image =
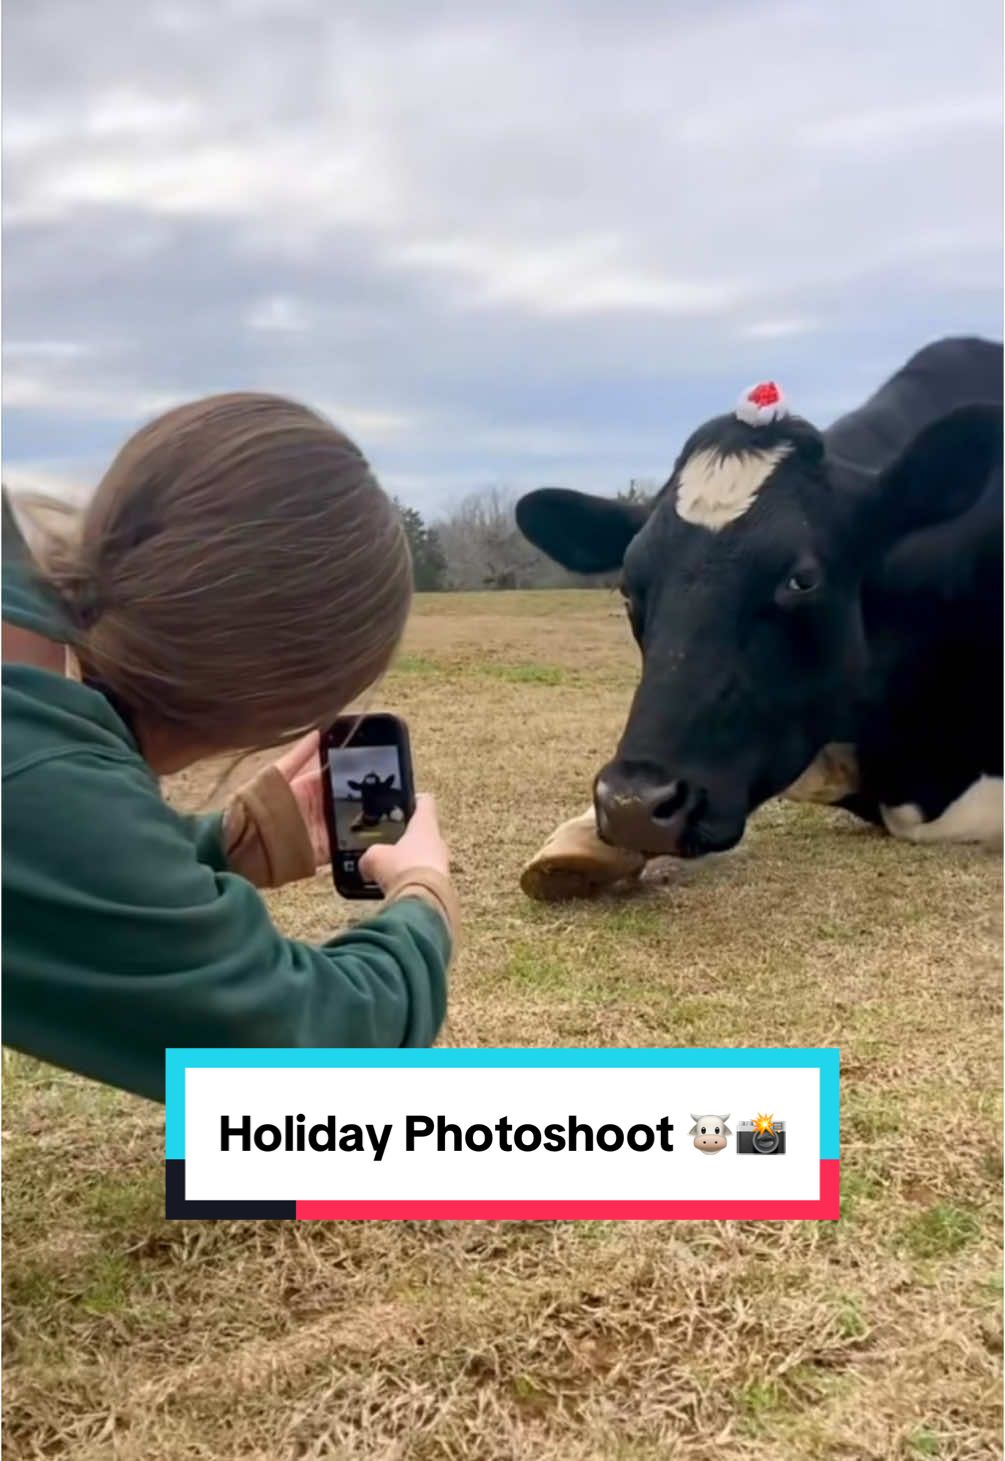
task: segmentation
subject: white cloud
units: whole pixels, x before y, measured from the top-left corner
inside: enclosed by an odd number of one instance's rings
[[[997,134],[1002,127],[1002,99],[1000,93],[939,99],[931,97],[909,105],[852,111],[806,123],[797,134],[796,140],[804,145],[839,150],[910,148],[934,139],[944,142],[960,131],[987,130]]]
[[[286,334],[299,334],[311,329],[310,315],[305,303],[291,296],[285,295],[272,295],[261,298],[253,305],[247,316],[248,329],[269,333]]]
[[[61,109],[15,114],[4,124],[4,153],[9,160],[27,157],[35,166],[44,161],[45,150],[55,151],[104,143],[128,141],[132,147],[164,139],[176,141],[205,122],[201,109],[192,96],[155,97],[132,87],[114,87],[101,92],[86,102],[80,114]]]
[[[135,390],[112,381],[94,383],[19,369],[5,370],[3,382],[3,402],[6,409],[29,409],[65,416],[90,418],[123,423],[149,419],[189,400],[199,393],[162,390]],[[379,407],[369,407],[346,401],[314,400],[305,398],[307,402],[341,429],[365,441],[379,441],[416,428],[419,419],[416,413]]]
[[[418,427],[420,418],[413,412],[365,407],[345,402],[315,401],[307,402],[341,430],[357,440],[362,450],[366,453],[368,444],[399,436]]]
[[[446,273],[469,283],[471,303],[521,307],[543,315],[599,314],[640,310],[676,316],[698,316],[725,311],[738,300],[738,290],[728,283],[673,278],[644,267],[631,267],[618,238],[588,236],[536,247],[499,243],[486,239],[461,237],[408,243],[388,251],[385,257],[391,265]]]
[[[309,132],[277,137],[269,132],[235,141],[206,141],[181,149],[168,144],[160,148],[135,145],[99,150],[83,149],[77,155],[39,167],[31,187],[12,199],[8,217],[18,222],[57,221],[84,207],[136,207],[167,216],[201,215],[257,219],[264,227],[275,217],[281,224],[299,217],[302,230],[312,232],[338,224],[382,226],[395,217],[396,196],[373,147],[365,142],[339,145],[334,139],[321,145],[316,134]]]
[[[76,468],[67,464],[32,460],[17,463],[4,471],[4,484],[13,494],[24,493],[36,493],[74,504],[79,504],[87,499],[97,482],[97,475],[91,475],[84,466]]]
[[[54,339],[33,339],[29,340],[5,339],[3,343],[3,354],[5,358],[15,360],[42,360],[47,362],[70,361],[79,359],[93,353],[93,346],[83,342]]]
[[[782,317],[757,321],[742,327],[739,333],[745,338],[759,340],[769,340],[790,338],[806,334],[817,328],[819,322],[811,317]]]
[[[89,383],[86,377],[62,378],[16,369],[4,370],[3,381],[3,404],[6,409],[29,409],[76,416],[97,417],[109,420],[125,420],[156,415],[184,402],[186,395],[166,391],[148,390]]]

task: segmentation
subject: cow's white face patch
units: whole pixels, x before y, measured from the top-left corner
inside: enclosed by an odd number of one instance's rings
[[[1001,778],[982,775],[936,819],[925,823],[918,805],[911,803],[893,807],[880,807],[884,822],[892,836],[917,843],[954,842],[1001,845],[1003,834],[1003,782]]]
[[[792,443],[781,443],[771,448],[723,456],[714,449],[703,449],[690,456],[680,470],[675,504],[678,516],[690,523],[717,531],[741,517],[749,510],[759,491],[778,465],[792,450]]]

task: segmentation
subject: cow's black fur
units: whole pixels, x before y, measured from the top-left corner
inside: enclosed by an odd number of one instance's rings
[[[621,564],[627,609],[643,656],[642,676],[616,757],[598,776],[597,811],[601,835],[644,852],[694,856],[736,844],[754,807],[789,787],[829,741],[854,744],[861,769],[861,789],[843,804],[868,820],[881,821],[879,808],[913,803],[932,821],[981,775],[1002,776],[1002,345],[975,339],[943,339],[920,351],[868,401],[821,433],[797,417],[753,428],[728,415],[709,422],[690,438],[651,510],[554,488],[527,495],[517,506],[518,523],[527,538],[563,565],[580,572],[607,572]],[[711,447],[725,456],[782,442],[791,448],[742,516],[715,532],[684,520],[675,509],[680,470],[696,450]],[[632,816],[626,836],[605,832],[611,808],[644,805],[646,817]]]
[[[359,792],[362,804],[360,814],[353,824],[352,830],[377,827],[384,818],[391,818],[395,812],[404,813],[404,793],[402,789],[393,787],[394,773],[382,780],[376,772],[369,772],[359,781],[348,780],[347,784],[350,789]]]

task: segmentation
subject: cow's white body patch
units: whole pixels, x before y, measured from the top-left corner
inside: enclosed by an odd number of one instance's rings
[[[1003,778],[982,775],[936,819],[925,823],[918,805],[910,803],[894,807],[880,807],[884,822],[889,832],[895,837],[917,843],[954,842],[983,843],[1000,846],[1003,835]]]
[[[759,491],[778,465],[792,450],[792,443],[782,443],[770,448],[723,456],[715,449],[703,449],[690,456],[680,470],[675,504],[678,516],[687,522],[717,531],[743,516],[754,502]]]

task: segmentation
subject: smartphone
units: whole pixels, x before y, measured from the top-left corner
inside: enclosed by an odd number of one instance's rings
[[[359,861],[366,849],[378,843],[394,843],[401,837],[416,807],[409,738],[404,720],[389,714],[379,713],[340,717],[321,736],[322,785],[335,889],[347,899],[379,899],[384,896],[378,884],[365,882],[359,871]]]

